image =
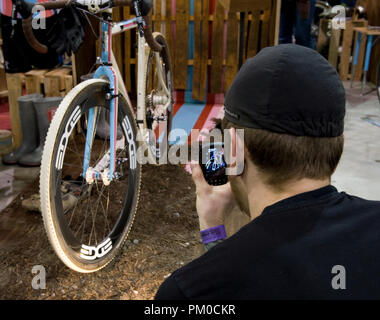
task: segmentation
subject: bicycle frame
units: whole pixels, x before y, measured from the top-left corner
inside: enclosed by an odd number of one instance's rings
[[[132,106],[120,72],[112,51],[112,36],[138,27],[137,18],[131,19],[118,22],[112,25],[110,22],[103,21],[101,29],[102,31],[102,42],[101,46],[102,50],[101,57],[102,64],[96,71],[93,78],[104,78],[108,79],[110,87],[110,92],[108,96],[110,103],[110,166],[107,178],[111,181],[115,177],[116,145],[118,116],[118,98],[119,94],[123,95],[127,100],[130,106]],[[146,56],[145,52],[146,44],[145,38],[138,33],[138,57],[137,112],[136,117],[140,132],[143,127],[142,125],[145,114],[145,89],[143,80],[145,75],[144,69]],[[92,143],[95,136],[95,126],[97,114],[97,106],[89,110],[86,138],[86,142],[82,176],[86,179],[86,174],[89,166]],[[112,9],[108,9],[104,16],[110,20]],[[99,173],[95,173],[94,179],[100,179]]]

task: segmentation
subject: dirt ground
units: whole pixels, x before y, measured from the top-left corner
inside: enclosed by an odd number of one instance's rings
[[[35,212],[29,212],[21,207],[21,201],[37,191],[38,181],[33,183],[0,214],[0,299],[152,299],[159,286],[170,273],[202,254],[204,249],[200,241],[198,220],[195,208],[195,189],[190,176],[182,167],[168,165],[159,167],[143,166],[143,175],[139,209],[132,230],[120,255],[106,268],[91,274],[80,274],[69,269],[57,258],[47,239],[40,214]],[[34,276],[31,269],[36,265],[43,265],[46,270],[46,290],[36,290],[32,288],[31,283]]]

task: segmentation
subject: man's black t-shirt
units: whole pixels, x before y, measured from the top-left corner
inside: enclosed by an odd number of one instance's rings
[[[199,258],[173,273],[161,286],[155,299],[380,299],[380,202],[366,200],[343,193],[339,193],[332,185],[288,198],[266,208],[260,216],[250,222],[234,235],[211,249]]]

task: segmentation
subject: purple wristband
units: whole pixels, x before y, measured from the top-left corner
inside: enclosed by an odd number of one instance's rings
[[[222,239],[224,239],[227,237],[225,227],[224,225],[220,225],[215,227],[214,227],[203,230],[200,232],[201,234],[203,244],[207,244],[207,243]]]

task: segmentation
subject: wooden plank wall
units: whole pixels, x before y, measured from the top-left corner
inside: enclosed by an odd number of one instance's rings
[[[352,30],[355,27],[380,26],[380,0],[357,0],[356,7],[361,6],[367,11],[367,20],[358,20],[356,14],[354,14],[352,19],[346,19],[346,29],[341,31],[342,35],[338,37],[338,32],[333,30],[333,35],[330,40],[329,60],[335,68],[336,66],[343,81],[351,78],[352,60],[358,35]],[[377,69],[377,65],[380,58],[380,43],[378,40],[374,45],[371,52],[371,57],[368,76],[367,80],[376,83]],[[358,62],[354,77],[355,82],[361,80],[363,73],[363,68],[367,37],[366,35],[362,35],[361,44],[359,50]],[[325,46],[328,41],[327,37],[325,33],[327,20],[323,19],[321,20],[325,22],[320,27],[320,35],[318,39],[317,51],[321,52],[322,47]],[[340,53],[338,51],[339,47],[341,47]]]
[[[226,92],[231,84],[238,70],[239,54],[239,46],[242,46],[242,55],[239,59],[243,62],[248,58],[255,56],[262,48],[276,44],[276,13],[277,0],[247,1],[246,8],[244,15],[235,8],[229,13],[218,0],[154,0],[152,14],[153,31],[164,33],[170,49],[174,76],[174,86],[176,90],[187,90],[192,89],[192,99],[203,101],[207,98],[205,93],[221,93]],[[136,36],[134,31],[117,36],[113,40],[113,49],[120,68],[123,74],[128,91],[135,91],[136,67]],[[129,8],[113,9],[113,16],[115,20],[131,18]],[[245,36],[240,43],[239,39],[241,32]],[[239,22],[244,18],[244,24]],[[244,25],[244,30],[239,29]],[[188,43],[190,38],[193,43]],[[188,75],[191,68],[191,76]]]
[[[209,40],[208,36],[209,28],[209,12],[210,14],[209,1],[207,0],[202,0],[198,1],[195,1],[194,16],[194,47],[193,64],[194,68],[193,70],[192,95],[193,99],[198,100],[203,100],[206,91],[207,79],[207,72],[209,47]]]
[[[346,19],[346,28],[343,30],[331,30],[331,36],[328,41],[324,27],[326,26],[327,20],[322,22],[322,27],[320,27],[320,33],[317,46],[317,51],[321,52],[324,46],[328,43],[328,60],[332,66],[333,66],[337,69],[342,80],[347,80],[351,78],[352,61],[355,49],[355,45],[357,40],[358,35],[353,30],[354,27],[366,27],[369,23],[365,20],[358,20]],[[362,35],[362,41],[359,49],[358,64],[355,71],[354,80],[360,80],[363,73],[363,67],[366,45],[366,35]]]

